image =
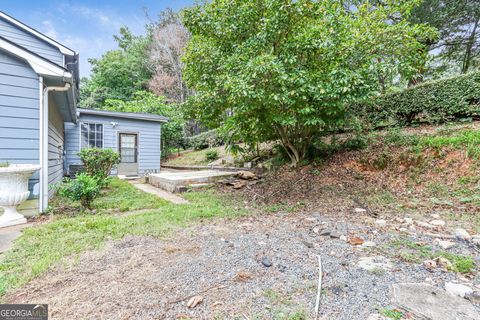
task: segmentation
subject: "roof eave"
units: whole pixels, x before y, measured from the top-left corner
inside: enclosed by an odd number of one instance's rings
[[[72,79],[72,74],[62,67],[50,61],[45,59],[22,47],[21,47],[2,37],[0,37],[0,49],[3,49],[16,56],[26,61],[38,75],[47,76],[61,77],[67,79]]]
[[[142,114],[128,113],[117,112],[104,110],[86,109],[82,109],[78,108],[77,110],[78,114],[85,114],[103,116],[110,117],[114,117],[130,119],[147,121],[163,123],[168,123],[169,119],[165,117],[158,117],[154,115],[150,116]]]
[[[16,19],[1,11],[0,12],[0,17],[1,17],[20,28],[26,31],[40,39],[59,49],[62,54],[73,56],[73,55],[77,54],[75,51],[63,45],[57,41],[49,37],[29,26]]]

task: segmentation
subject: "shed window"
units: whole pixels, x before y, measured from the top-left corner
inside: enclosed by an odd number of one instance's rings
[[[103,148],[103,124],[89,123],[81,123],[81,148]]]

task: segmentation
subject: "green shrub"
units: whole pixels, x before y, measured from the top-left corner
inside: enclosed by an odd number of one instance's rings
[[[3,162],[0,162],[0,167],[9,167],[9,162],[7,161]]]
[[[91,205],[94,199],[100,194],[101,186],[97,177],[91,176],[85,173],[81,173],[76,176],[76,179],[69,179],[60,185],[59,190],[58,189],[60,195],[66,197],[71,200],[76,201],[80,201],[82,207],[89,210],[92,208]]]
[[[106,179],[109,175],[113,167],[120,162],[120,158],[119,153],[112,150],[112,149],[87,148],[81,150],[78,154],[83,163],[84,167],[84,172],[91,176],[98,178],[100,183],[104,185],[106,184]]]
[[[212,147],[220,146],[224,144],[224,140],[218,134],[217,130],[210,130],[194,136],[187,138],[186,145],[190,148],[192,148],[196,150],[200,150]]]
[[[215,149],[211,149],[213,150],[208,150],[205,155],[205,159],[208,161],[214,161],[218,159],[219,157],[219,152]]]
[[[363,119],[377,127],[396,125],[408,125],[414,122],[421,122],[436,123],[476,116],[480,116],[480,72],[474,72],[467,74],[434,81],[428,81],[407,89],[397,92],[379,96],[366,103],[352,106],[353,112]]]

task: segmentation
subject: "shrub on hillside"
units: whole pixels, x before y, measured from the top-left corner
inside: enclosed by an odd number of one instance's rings
[[[91,176],[86,173],[79,173],[75,179],[68,179],[60,185],[58,190],[60,195],[66,197],[71,200],[75,201],[79,201],[83,209],[91,210],[92,206],[91,205],[93,201],[100,193],[101,189],[101,185],[99,182],[99,178]]]
[[[112,169],[116,165],[120,162],[120,158],[119,153],[112,150],[112,149],[87,148],[81,150],[78,154],[83,163],[84,167],[84,172],[93,177],[98,178],[100,183],[104,184]]]
[[[218,159],[219,157],[219,152],[215,149],[211,149],[213,150],[208,150],[205,155],[206,160],[209,161],[214,161]]]
[[[376,97],[367,103],[353,106],[354,113],[376,127],[386,126],[395,124],[408,125],[415,121],[419,121],[431,123],[436,123],[480,115],[480,71],[467,74],[434,81],[425,82],[413,87],[397,92]]]
[[[218,134],[217,130],[210,130],[194,136],[187,138],[187,146],[196,150],[202,150],[207,148],[212,147],[220,146],[224,144],[223,138],[221,138]]]

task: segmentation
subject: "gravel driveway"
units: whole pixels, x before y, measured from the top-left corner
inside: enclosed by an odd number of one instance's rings
[[[440,271],[429,272],[420,264],[408,264],[392,259],[390,268],[367,271],[358,267],[359,258],[378,255],[379,246],[398,236],[391,228],[375,228],[372,224],[359,225],[351,221],[365,221],[355,216],[348,218],[330,218],[317,213],[260,215],[233,220],[218,220],[177,231],[167,240],[142,237],[127,237],[120,241],[109,243],[102,251],[85,253],[74,267],[59,267],[11,295],[9,301],[17,303],[49,303],[52,319],[281,319],[313,319],[318,276],[317,254],[321,256],[324,271],[321,310],[321,319],[367,320],[369,315],[390,307],[390,284],[402,282],[429,282],[442,287],[444,281],[458,277],[455,273]],[[355,236],[378,243],[375,248],[363,248],[348,243],[343,239],[320,235],[323,230],[336,231],[338,235]],[[192,309],[186,306],[193,296],[199,296],[200,303]]]

